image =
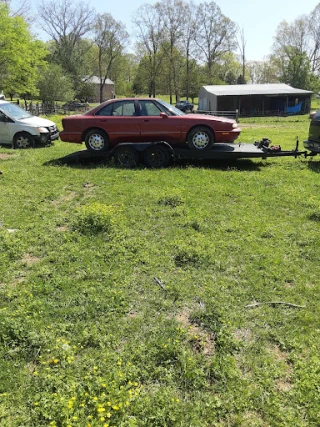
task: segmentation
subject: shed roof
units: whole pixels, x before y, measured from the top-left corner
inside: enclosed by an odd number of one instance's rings
[[[203,86],[207,91],[218,96],[235,95],[292,95],[307,94],[311,94],[314,92],[305,90],[294,88],[288,85],[280,83],[273,84],[254,84],[232,85],[217,85]]]
[[[90,76],[92,77],[87,77],[83,80],[89,83],[98,84],[100,84],[100,78],[96,76]],[[114,83],[114,82],[107,78],[105,82],[106,85],[113,85]]]

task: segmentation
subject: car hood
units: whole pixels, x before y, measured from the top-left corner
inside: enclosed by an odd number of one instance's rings
[[[233,123],[236,121],[233,119],[228,118],[221,116],[216,116],[205,114],[189,114],[185,116],[189,118],[192,117],[195,119],[195,120],[200,118],[203,119],[209,120],[218,121],[226,123]]]
[[[24,118],[16,121],[22,123],[23,123],[30,126],[43,127],[47,127],[54,126],[55,124],[55,123],[47,119],[41,118],[42,117],[32,116],[34,117]]]

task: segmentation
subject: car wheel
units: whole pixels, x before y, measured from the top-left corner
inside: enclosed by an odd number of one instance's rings
[[[214,142],[214,136],[212,131],[208,128],[199,126],[191,130],[187,138],[187,144],[190,149],[204,150],[209,149],[211,148]]]
[[[130,146],[121,146],[116,149],[114,156],[115,162],[118,166],[128,168],[132,168],[136,167],[139,163],[139,153],[137,150]]]
[[[168,149],[162,145],[154,145],[146,149],[143,153],[143,157],[146,167],[151,168],[164,168],[168,166],[170,162],[171,158],[171,157],[170,153]]]
[[[22,149],[27,148],[34,147],[34,138],[29,134],[25,132],[21,132],[16,134],[13,139],[13,148],[16,149]]]
[[[99,129],[93,129],[86,134],[85,139],[85,144],[88,150],[96,152],[104,152],[108,150],[109,144],[109,140],[107,134],[103,131]]]

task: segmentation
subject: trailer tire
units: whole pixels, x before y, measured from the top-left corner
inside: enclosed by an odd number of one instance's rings
[[[170,164],[171,157],[171,153],[170,153],[168,148],[167,148],[162,145],[155,145],[148,147],[143,153],[143,157],[144,163],[147,168],[152,168],[156,169],[165,168]]]
[[[121,146],[116,149],[116,150],[114,154],[114,159],[117,166],[127,168],[132,168],[136,167],[139,163],[140,158],[139,153],[137,150],[130,146]]]
[[[212,148],[212,146],[214,142],[214,135],[212,131],[208,128],[204,126],[198,126],[196,127],[190,131],[187,137],[187,144],[190,149],[201,150],[206,150]]]

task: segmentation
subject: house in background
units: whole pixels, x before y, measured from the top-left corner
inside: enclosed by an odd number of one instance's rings
[[[90,76],[92,77],[85,78],[84,81],[93,85],[94,89],[94,95],[93,97],[89,97],[87,101],[91,103],[100,103],[100,78],[96,76]],[[115,83],[109,79],[106,79],[106,80],[103,92],[103,101],[105,101],[109,99],[113,99],[115,95]]]
[[[285,114],[306,114],[310,112],[311,96],[313,92],[305,90],[293,88],[285,84],[278,83],[276,84],[254,84],[232,85],[220,85],[204,86],[200,89],[198,110],[205,111],[238,111],[239,116],[261,116]]]

